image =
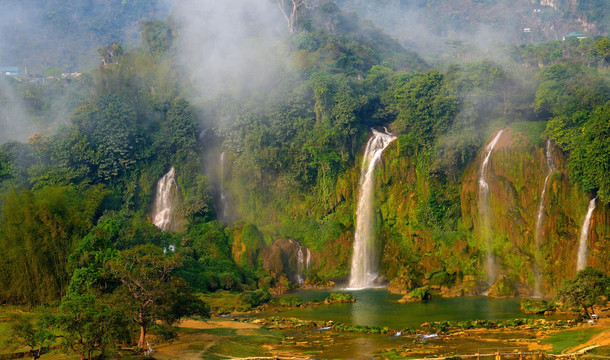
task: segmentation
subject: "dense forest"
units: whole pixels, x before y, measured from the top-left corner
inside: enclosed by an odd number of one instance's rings
[[[269,300],[270,293],[280,293],[299,285],[318,286],[345,280],[350,270],[360,167],[370,128],[385,127],[398,138],[386,150],[375,176],[378,188],[375,231],[381,240],[381,271],[390,283],[442,286],[462,296],[485,286],[484,264],[488,251],[497,256],[499,269],[520,293],[529,295],[535,281],[532,269],[537,263],[545,277],[543,292],[552,295],[564,279],[573,277],[576,271],[557,262],[559,257],[571,257],[588,201],[597,197],[589,264],[610,273],[610,211],[610,39],[606,36],[509,45],[507,58],[431,63],[366,21],[330,2],[298,9],[298,22],[281,23],[283,32],[266,51],[273,62],[284,65],[265,69],[265,83],[202,93],[206,85],[182,59],[180,40],[187,28],[179,25],[176,13],[167,19],[140,21],[140,46],[120,44],[110,32],[100,38],[98,66],[73,78],[49,77],[43,83],[20,76],[0,79],[7,96],[0,100],[4,125],[24,115],[33,121],[27,141],[17,141],[6,133],[0,146],[0,273],[0,304],[59,305],[57,312],[42,319],[42,327],[86,333],[93,339],[104,333],[104,341],[85,344],[75,337],[63,339],[85,355],[132,335],[126,329],[137,331],[141,348],[149,331],[171,336],[171,327],[182,315],[208,315],[208,308],[196,295],[221,290],[239,291],[252,307]],[[493,240],[487,245],[478,222],[476,180],[485,145],[500,128],[508,133],[491,159],[495,179],[492,206]],[[545,140],[551,139],[557,169],[552,173],[547,218],[543,248],[534,247],[535,214],[546,173]],[[166,232],[153,224],[155,198],[159,196],[158,181],[175,168],[174,226]],[[126,19],[143,19],[156,14],[149,2],[122,1]],[[293,243],[311,252],[311,263],[304,271],[297,264]],[[113,330],[70,329],[74,316]],[[60,19],[77,9],[47,2]],[[57,21],[71,32],[82,25]],[[255,33],[242,42],[262,41]],[[608,26],[606,20],[599,22],[600,34]],[[99,19],[115,19],[101,11]],[[103,24],[101,32],[118,24]]]

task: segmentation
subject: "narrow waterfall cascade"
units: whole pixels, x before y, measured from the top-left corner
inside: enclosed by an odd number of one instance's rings
[[[384,132],[382,132],[372,129],[373,134],[367,144],[363,159],[362,164],[359,186],[359,196],[356,215],[356,228],[349,286],[354,289],[371,287],[375,285],[375,281],[378,277],[377,270],[377,255],[378,251],[376,247],[375,235],[374,212],[374,193],[375,189],[374,176],[374,171],[383,151],[396,137],[384,128]]]
[[[226,221],[228,218],[228,201],[225,186],[224,188],[225,176],[225,159],[226,155],[224,151],[220,155],[219,159],[220,167],[220,184],[219,182],[220,190],[220,203],[221,209],[220,213],[222,214],[222,220]]]
[[[542,238],[542,229],[546,199],[546,193],[549,179],[551,175],[556,168],[552,156],[552,148],[553,144],[550,139],[547,139],[545,149],[545,154],[547,166],[547,174],[545,178],[540,199],[540,203],[538,209],[536,226],[535,231],[536,261],[534,269],[535,286],[534,291],[534,297],[541,297],[542,275],[540,268],[541,261],[540,256]]]
[[[491,223],[490,204],[490,190],[487,177],[489,173],[489,163],[491,155],[494,149],[501,137],[503,130],[500,130],[493,139],[486,147],[484,153],[484,158],[479,173],[479,213],[482,237],[486,240],[487,244],[486,274],[490,285],[495,281],[496,275],[496,267],[492,249]]]
[[[588,244],[588,237],[591,220],[594,209],[595,211],[597,197],[596,197],[589,201],[588,209],[585,217],[583,223],[580,234],[580,238],[578,251],[577,264],[577,271],[583,270],[587,266]]]
[[[153,210],[151,216],[153,224],[165,231],[173,229],[173,212],[178,193],[178,188],[175,176],[175,169],[172,167],[169,172],[164,175],[157,183],[156,196],[153,206]]]
[[[297,241],[291,239],[290,241],[294,246],[296,250],[297,260],[297,267],[296,280],[299,285],[302,285],[304,282],[308,272],[310,264],[310,250],[306,247],[302,245]]]

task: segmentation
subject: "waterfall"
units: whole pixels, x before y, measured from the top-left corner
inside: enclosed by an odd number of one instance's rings
[[[596,197],[589,201],[588,209],[582,225],[579,244],[577,262],[577,271],[583,270],[586,266],[587,262],[587,257],[588,249],[587,244],[590,225],[592,215],[594,210],[596,206],[596,201],[597,197]]]
[[[228,217],[228,203],[226,191],[224,186],[225,178],[225,152],[223,151],[220,155],[219,159],[220,165],[220,206],[222,207],[221,212],[223,221],[227,221]]]
[[[153,206],[153,210],[151,215],[153,224],[165,231],[172,230],[174,225],[172,220],[174,207],[174,203],[177,197],[178,188],[175,177],[175,169],[172,167],[169,172],[162,177],[157,183],[156,196]]]
[[[396,137],[389,133],[385,127],[383,132],[372,129],[373,134],[367,144],[362,163],[361,173],[359,185],[359,196],[356,215],[356,228],[350,278],[349,283],[349,288],[364,288],[373,286],[377,276],[377,251],[375,242],[374,209],[374,192],[375,188],[374,179],[374,169],[384,150]]]
[[[498,142],[504,130],[500,130],[493,139],[486,147],[484,153],[484,159],[481,166],[479,174],[479,212],[481,227],[481,233],[487,242],[487,251],[486,270],[489,284],[491,285],[495,281],[496,275],[496,267],[492,249],[490,217],[490,202],[489,197],[490,193],[487,178],[490,157],[494,148]]]
[[[290,239],[289,241],[291,242],[296,250],[297,260],[297,264],[296,281],[299,285],[303,284],[306,276],[309,269],[310,263],[310,251],[307,247],[303,246],[296,240]],[[303,248],[306,248],[304,253]]]
[[[536,226],[535,231],[536,261],[534,269],[535,284],[534,293],[534,297],[541,297],[542,295],[541,291],[542,279],[542,275],[540,269],[540,257],[542,229],[544,212],[545,207],[546,193],[548,182],[552,173],[556,168],[552,158],[552,143],[550,139],[547,139],[545,149],[545,153],[547,168],[547,174],[544,181],[538,209]]]

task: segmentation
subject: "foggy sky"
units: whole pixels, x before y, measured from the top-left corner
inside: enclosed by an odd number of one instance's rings
[[[290,65],[282,54],[282,38],[287,35],[286,24],[275,2],[268,0],[237,0],[229,1],[207,0],[187,0],[183,1],[170,1],[174,6],[170,19],[177,25],[178,31],[176,42],[179,63],[185,68],[189,81],[201,97],[213,97],[223,92],[239,93],[257,91],[263,91],[274,83],[279,71]]]

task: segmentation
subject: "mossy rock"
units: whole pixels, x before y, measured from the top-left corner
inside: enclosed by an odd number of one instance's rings
[[[269,289],[269,292],[273,295],[280,295],[288,293],[288,292],[294,288],[294,286],[290,281],[290,280],[283,275],[281,275],[279,279],[278,279],[273,287]]]
[[[493,298],[506,297],[512,297],[516,295],[516,290],[514,286],[510,281],[507,276],[502,274],[498,276],[498,277],[494,283],[489,289],[488,296]]]
[[[326,280],[321,278],[316,274],[313,274],[308,276],[305,281],[301,288],[308,289],[319,289],[332,288],[335,284],[335,282],[330,280]]]
[[[402,297],[399,301],[401,303],[419,302],[423,302],[427,301],[431,299],[430,286],[426,285],[427,286],[420,287],[413,290],[407,294]]]
[[[546,314],[554,312],[556,310],[556,306],[554,303],[541,299],[526,299],[521,300],[520,304],[521,308],[521,311],[527,314]]]
[[[410,277],[406,276],[400,276],[391,280],[388,286],[388,292],[394,294],[398,294],[405,295],[412,291],[415,286],[414,282]]]
[[[325,304],[338,303],[346,303],[355,302],[355,298],[350,294],[348,293],[331,293],[324,301]]]
[[[479,293],[479,288],[478,283],[473,276],[465,276],[462,280],[456,283],[456,285],[452,287],[444,286],[441,287],[441,295],[444,297],[451,297],[474,296]]]

